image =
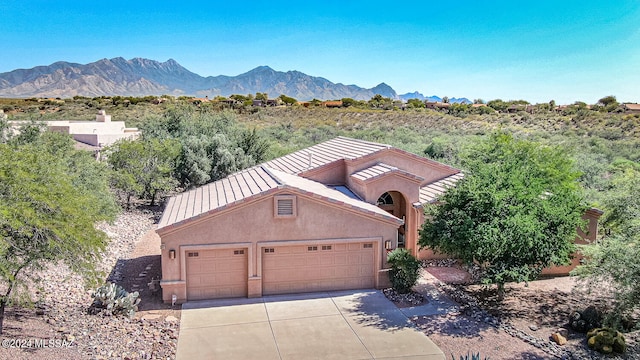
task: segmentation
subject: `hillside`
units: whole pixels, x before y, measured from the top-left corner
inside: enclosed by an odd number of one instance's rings
[[[0,97],[47,97],[57,97],[66,98],[76,96],[138,96],[167,94],[176,96],[189,95],[204,97],[227,96],[234,94],[253,94],[258,92],[270,94],[273,98],[284,94],[300,100],[352,98],[358,100],[367,100],[377,94],[394,99],[399,98],[394,89],[383,83],[371,89],[331,82],[325,78],[312,76],[296,71],[281,72],[264,65],[237,76],[227,76],[223,75],[203,77],[188,70],[172,59],[164,62],[140,58],[128,60],[119,57],[111,59],[104,59],[88,64],[79,64],[60,61],[47,66],[40,66],[29,69],[19,69],[0,74]]]

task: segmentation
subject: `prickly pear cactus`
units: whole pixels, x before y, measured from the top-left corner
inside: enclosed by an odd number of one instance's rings
[[[124,315],[130,317],[132,317],[138,309],[138,305],[140,301],[138,292],[129,293],[120,286],[113,283],[108,283],[96,289],[96,290],[93,294],[93,302],[88,311],[93,314],[102,313],[105,315]]]
[[[590,348],[605,354],[609,354],[613,352],[620,353],[624,353],[626,350],[626,345],[624,336],[620,332],[610,328],[594,328],[587,333],[587,343]]]

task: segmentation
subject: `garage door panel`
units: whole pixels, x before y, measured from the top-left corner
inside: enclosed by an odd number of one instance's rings
[[[234,249],[216,249],[214,250],[200,250],[192,253],[197,253],[197,256],[188,256],[186,261],[187,281],[187,296],[188,300],[196,300],[235,297],[243,297],[247,296],[247,283],[248,279],[247,272],[247,254],[243,251],[234,253]]]
[[[274,247],[274,252],[263,253],[263,270],[262,274],[263,282],[263,291],[264,295],[275,294],[353,289],[374,287],[375,268],[375,252],[373,247],[364,247],[362,243],[341,243],[322,246],[321,242],[317,245],[305,246],[296,245]]]

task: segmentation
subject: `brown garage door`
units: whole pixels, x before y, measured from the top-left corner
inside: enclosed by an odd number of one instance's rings
[[[195,300],[236,297],[247,297],[247,249],[217,249],[215,250],[209,250],[187,251],[186,256],[187,296],[187,300]]]
[[[374,260],[374,243],[341,243],[328,245],[278,246],[263,248],[262,254],[263,258],[263,291],[264,295],[304,292],[368,288],[374,288],[375,265]]]

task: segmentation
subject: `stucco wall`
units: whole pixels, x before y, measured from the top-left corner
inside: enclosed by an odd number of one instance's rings
[[[421,184],[427,184],[458,172],[458,170],[444,166],[444,165],[431,162],[427,159],[412,154],[408,154],[396,149],[390,149],[356,160],[346,161],[346,170],[348,175],[381,162],[398,168],[425,179]]]
[[[344,160],[338,160],[334,162],[313,170],[306,172],[304,172],[299,176],[319,182],[326,185],[344,185],[346,176],[346,168]]]
[[[175,293],[184,294],[184,281],[180,254],[184,251],[180,246],[191,245],[218,244],[250,244],[249,275],[251,285],[260,274],[258,257],[262,254],[258,251],[258,243],[267,241],[326,240],[350,238],[380,238],[377,263],[384,267],[386,255],[382,248],[385,239],[395,243],[397,236],[397,225],[368,217],[347,209],[339,204],[332,204],[284,189],[283,191],[233,208],[229,210],[193,223],[189,226],[166,233],[159,231],[163,243],[162,258],[162,273],[163,289],[171,288]],[[296,195],[297,217],[284,219],[274,218],[274,196],[286,194]],[[169,259],[169,250],[176,250],[176,259]],[[166,302],[169,294],[162,293]],[[176,285],[169,285],[172,280]]]

